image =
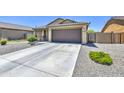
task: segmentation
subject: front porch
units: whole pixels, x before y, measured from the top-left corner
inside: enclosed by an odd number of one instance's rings
[[[37,29],[35,34],[36,34],[37,37],[39,41],[48,41],[48,29],[47,28],[45,29],[40,28],[42,29]]]

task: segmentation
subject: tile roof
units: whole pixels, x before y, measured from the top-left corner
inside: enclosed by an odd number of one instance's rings
[[[0,22],[0,28],[9,29],[15,29],[20,30],[33,31],[32,27],[20,25],[8,23],[2,22]]]
[[[115,16],[110,19],[115,19],[124,20],[124,16]]]
[[[63,21],[59,23],[62,24],[64,23],[62,22],[69,21],[73,23],[77,23],[79,22],[69,19],[63,19]]]
[[[66,19],[58,18],[48,24],[44,26],[35,27],[34,29],[45,29],[49,27],[58,26],[66,26],[73,25],[86,24],[88,25],[90,23],[86,22],[78,22],[70,19]],[[56,21],[57,20],[62,20],[62,22],[55,24],[50,24]],[[65,21],[70,21],[72,23],[62,23]]]
[[[61,20],[59,23],[63,22],[65,20],[62,18],[58,18],[56,19],[46,25],[50,25],[58,20]]]
[[[91,23],[83,22],[78,23],[80,22],[76,23],[72,23],[62,24],[56,24],[45,26],[41,26],[33,28],[36,29],[45,29],[49,27],[59,26],[63,26],[76,25],[81,25],[79,24],[83,25],[81,24],[87,24],[87,25]]]

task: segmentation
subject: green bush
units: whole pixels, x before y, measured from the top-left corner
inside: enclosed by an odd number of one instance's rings
[[[94,61],[101,64],[107,65],[111,65],[112,63],[112,59],[109,54],[103,52],[91,51],[89,54],[90,58]]]
[[[2,45],[6,45],[7,44],[7,40],[1,40],[0,43]]]
[[[37,40],[36,36],[32,35],[30,36],[26,39],[30,42],[32,42],[37,41]]]

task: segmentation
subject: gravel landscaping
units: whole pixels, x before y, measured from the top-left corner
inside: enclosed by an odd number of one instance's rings
[[[124,75],[124,44],[102,44],[94,43],[96,44],[92,44],[82,45],[78,58],[76,64],[73,74],[73,77],[123,77]],[[95,51],[93,50],[99,51],[97,50],[109,53],[113,60],[113,64],[109,66],[96,63],[92,61],[89,57],[89,52],[91,51]]]
[[[31,47],[31,45],[26,43],[21,43],[17,44],[10,44],[4,45],[0,45],[0,55],[6,54],[12,52],[16,51],[27,48]]]

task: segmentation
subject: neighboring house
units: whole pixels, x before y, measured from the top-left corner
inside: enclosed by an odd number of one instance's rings
[[[10,40],[21,39],[26,39],[27,36],[33,34],[34,32],[34,31],[31,27],[20,25],[8,23],[0,22],[0,39],[6,39]]]
[[[112,17],[106,24],[103,29],[102,32],[116,32],[117,33],[124,32],[124,16],[115,16],[117,17]]]
[[[59,18],[51,22],[45,26],[38,27],[34,28],[36,34],[39,40],[43,41],[58,42],[64,42],[79,43],[87,43],[87,32],[86,32],[88,28],[89,23],[85,22],[77,22],[69,19],[65,19]]]

